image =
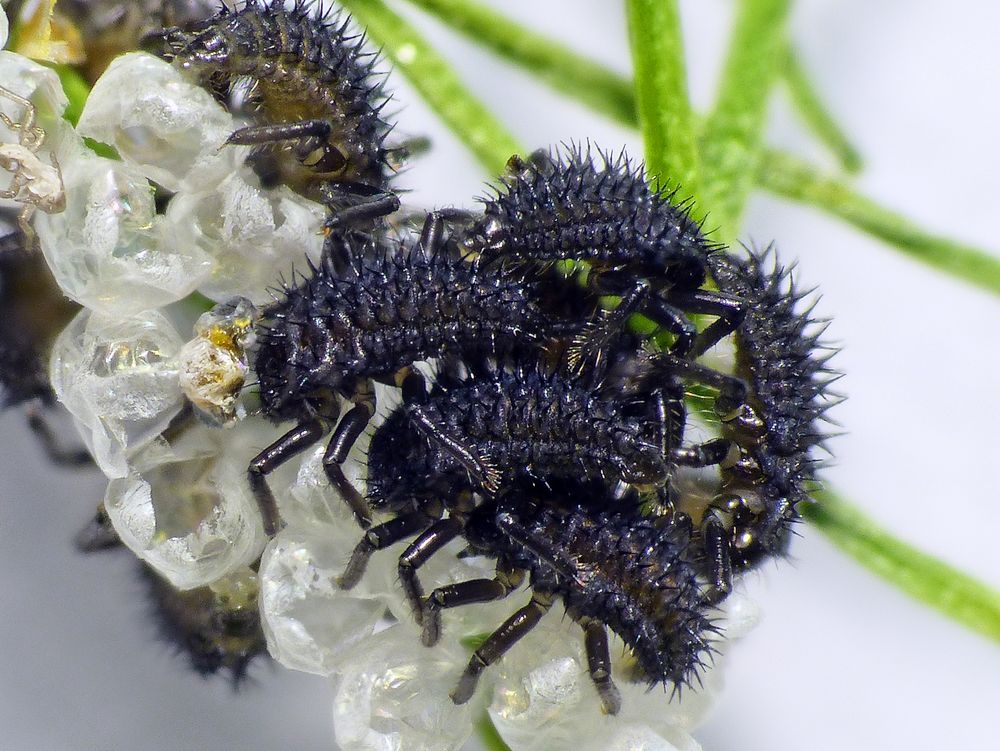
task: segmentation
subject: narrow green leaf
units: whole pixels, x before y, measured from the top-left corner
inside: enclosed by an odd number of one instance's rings
[[[791,45],[786,45],[783,76],[789,91],[792,103],[806,124],[839,161],[844,170],[850,173],[857,173],[862,167],[862,160],[860,155],[824,104],[820,96],[802,65],[801,60]]]
[[[626,126],[634,126],[637,120],[632,82],[627,78],[614,72],[558,42],[512,20],[475,0],[409,0],[410,3],[427,11],[452,28],[503,58],[524,68],[555,89]]]
[[[859,194],[849,185],[835,178],[824,175],[811,165],[789,154],[769,150],[764,153],[757,175],[757,182],[765,189],[782,197],[808,204],[841,218],[865,232],[884,240],[916,259],[1000,295],[1000,259],[982,250],[931,234],[915,226],[911,221]]]
[[[503,740],[490,718],[488,714],[484,711],[475,724],[475,729],[481,745],[485,751],[511,751],[510,747]]]
[[[524,152],[514,138],[496,118],[465,86],[449,63],[406,21],[386,6],[382,0],[342,0],[342,4],[358,22],[365,27],[370,38],[381,46],[400,72],[404,74],[445,123],[468,147],[492,176],[502,172],[510,155]]]
[[[68,98],[68,104],[62,116],[75,127],[82,112],[91,87],[78,71],[68,65],[51,65],[59,77],[62,87]]]
[[[732,242],[736,237],[742,213],[749,196],[760,155],[766,111],[774,83],[784,61],[786,19],[791,5],[790,0],[740,0],[738,11],[715,107],[706,121],[701,143],[703,209],[710,214],[709,224],[719,227],[722,242]]]
[[[638,121],[633,83],[630,79],[574,51],[552,38],[541,34],[474,0],[408,0],[412,4],[425,10],[456,31],[506,60],[527,70],[555,90],[628,127],[637,127]],[[856,173],[862,165],[860,155],[825,107],[794,52],[786,44],[783,73],[794,103],[806,123],[843,164],[845,170]]]
[[[818,503],[803,506],[804,516],[817,526],[832,542],[861,564],[915,598],[936,609],[948,617],[993,640],[1000,641],[1000,593],[981,582],[881,530],[874,522],[830,491],[824,490],[815,494]]]
[[[643,135],[647,171],[663,185],[680,185],[683,193],[696,198],[696,206],[703,207],[697,200],[699,185],[699,170],[696,135],[688,93],[682,33],[676,0],[628,0],[626,4],[633,62],[635,73],[635,88],[640,127]]]

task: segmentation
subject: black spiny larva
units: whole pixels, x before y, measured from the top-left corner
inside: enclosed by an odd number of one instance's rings
[[[620,706],[620,696],[612,680],[606,628],[620,636],[636,660],[634,677],[654,685],[660,683],[678,688],[691,682],[712,650],[711,639],[716,629],[706,615],[710,608],[698,579],[690,519],[681,513],[655,517],[643,515],[641,497],[633,492],[621,500],[601,483],[567,483],[545,488],[514,487],[494,504],[483,505],[474,512],[465,532],[472,551],[498,558],[498,579],[508,570],[529,572],[533,597],[529,603],[511,616],[475,651],[451,698],[458,704],[472,697],[479,675],[534,627],[556,597],[561,598],[569,616],[584,628],[589,673],[598,690],[606,713],[615,714]],[[472,602],[460,584],[441,587],[427,599],[445,608]]]
[[[818,461],[811,452],[828,437],[818,424],[828,409],[843,398],[831,392],[828,386],[840,376],[826,365],[833,352],[819,341],[827,325],[810,317],[811,308],[798,312],[797,305],[808,293],[797,292],[790,269],[781,266],[771,252],[748,251],[746,258],[727,256],[714,258],[712,272],[721,290],[738,296],[747,302],[747,313],[735,336],[736,362],[735,371],[748,385],[747,403],[723,418],[722,434],[739,445],[745,457],[722,471],[722,491],[701,523],[707,555],[712,564],[712,581],[719,598],[731,589],[731,571],[748,569],[767,556],[783,554],[788,544],[790,525],[800,517],[796,507],[810,494]]]
[[[610,519],[625,526],[627,517],[646,524],[630,510],[640,488],[654,491],[656,500],[669,500],[669,467],[676,464],[701,467],[734,460],[732,442],[721,438],[696,446],[683,446],[684,411],[679,376],[667,372],[648,355],[627,347],[604,368],[578,375],[532,363],[505,363],[484,373],[462,374],[445,367],[428,395],[419,376],[411,373],[403,387],[404,403],[374,432],[368,453],[368,500],[373,509],[394,514],[393,518],[368,530],[354,551],[339,584],[352,588],[361,578],[371,555],[415,534],[419,536],[399,558],[399,580],[423,631],[424,644],[434,644],[440,637],[440,608],[463,602],[425,597],[417,572],[433,553],[461,535],[469,539],[468,525],[483,515],[478,506],[505,497],[507,505],[519,496],[510,489],[538,484],[551,490],[537,495],[546,505],[561,504],[569,511],[597,487],[596,499],[607,506]],[[570,543],[550,530],[541,535],[570,557],[577,556]],[[536,550],[532,543],[517,539],[504,542],[509,559],[519,542],[526,545],[521,558]],[[629,567],[628,557],[616,559],[612,550],[608,554],[607,567]],[[551,491],[568,483],[583,495],[575,496]],[[559,593],[586,598],[565,581]],[[613,626],[614,612],[601,618],[632,644],[625,632]],[[499,592],[499,583],[472,592]],[[645,657],[648,668],[654,658],[651,650]],[[622,480],[633,484],[632,490],[619,485]],[[662,670],[648,672],[664,680]],[[483,478],[484,467],[495,476]],[[618,503],[621,514],[610,514]]]
[[[322,263],[299,286],[285,290],[284,297],[262,313],[254,366],[259,381],[263,413],[275,420],[296,420],[298,425],[257,456],[250,464],[249,477],[271,534],[277,529],[277,511],[264,476],[323,436],[339,410],[338,396],[356,403],[338,423],[323,461],[327,474],[349,502],[357,518],[367,527],[369,515],[363,499],[345,478],[340,466],[375,411],[372,379],[393,384],[395,375],[415,362],[451,352],[472,356],[537,348],[564,325],[575,326],[577,321],[560,322],[542,309],[533,298],[531,280],[500,263],[466,259],[445,236],[442,218],[430,214],[417,241],[335,232],[327,239]]]
[[[589,478],[667,493],[671,469],[675,465],[705,467],[734,459],[731,441],[719,438],[696,446],[682,446],[684,422],[682,375],[702,375],[676,366],[673,355],[651,355],[626,347],[606,365],[576,375],[563,366],[550,367],[535,360],[503,361],[497,366],[465,374],[463,363],[446,362],[429,394],[419,373],[410,373],[403,384],[404,403],[374,432],[368,455],[368,501],[373,509],[400,513],[396,520],[372,529],[356,549],[340,583],[346,588],[357,584],[372,553],[405,537],[412,529],[439,521],[444,511],[460,507],[463,498],[475,492],[491,498],[513,483],[526,479],[545,482],[575,478]],[[414,569],[401,567],[399,577],[419,619],[422,591]],[[436,545],[461,533],[453,513],[435,535]],[[435,642],[430,621],[424,639]],[[721,375],[709,373],[721,383],[729,383]],[[730,386],[740,391],[742,385],[731,381]]]
[[[542,484],[523,478],[505,487],[497,497],[477,504],[469,495],[452,493],[421,503],[417,513],[400,509],[396,517],[366,533],[369,549],[416,535],[400,557],[400,577],[409,594],[416,570],[453,538],[463,535],[471,553],[497,558],[496,577],[448,584],[431,591],[417,612],[424,626],[423,642],[431,646],[440,636],[440,614],[443,609],[502,599],[516,591],[530,573],[531,602],[510,616],[475,652],[451,697],[458,704],[471,698],[481,672],[497,660],[536,625],[557,597],[561,598],[568,614],[584,628],[589,671],[608,713],[618,712],[621,699],[612,679],[606,628],[619,635],[634,655],[638,679],[680,686],[691,681],[710,649],[709,636],[714,630],[706,615],[708,607],[698,580],[690,519],[681,513],[652,518],[642,515],[642,497],[632,489],[623,495],[601,480],[587,482],[565,479]],[[433,520],[431,506],[447,500],[449,518]]]
[[[242,591],[232,587],[227,592],[217,584],[180,591],[146,564],[140,564],[140,574],[148,588],[151,602],[151,615],[158,627],[160,637],[182,654],[186,655],[193,670],[200,675],[228,674],[234,687],[238,687],[246,677],[248,667],[255,658],[267,655],[266,643],[261,624],[255,583],[244,586]]]
[[[328,225],[371,219],[396,211],[400,201],[388,188],[392,169],[385,141],[392,127],[379,114],[388,101],[381,80],[374,72],[377,62],[375,54],[365,50],[363,35],[350,31],[351,19],[345,14],[326,11],[321,4],[299,0],[289,9],[277,0],[246,0],[236,11],[223,7],[212,18],[186,27],[165,30],[165,55],[185,70],[190,70],[202,84],[231,98],[237,86],[247,84],[246,105],[253,124],[233,132],[227,143],[250,144],[258,147],[252,161],[266,183],[284,183],[296,191],[333,209]]]
[[[155,622],[160,638],[186,656],[192,669],[200,675],[228,674],[234,687],[239,687],[246,676],[248,666],[258,656],[267,654],[257,601],[257,584],[253,576],[227,577],[207,586],[180,591],[147,564],[138,562],[139,574],[150,599],[150,617]],[[121,543],[102,504],[94,516],[76,536],[75,543],[80,552],[89,553],[121,548]]]
[[[586,261],[590,267],[589,285],[602,294],[622,295],[621,305],[582,342],[583,350],[601,350],[604,340],[615,332],[633,312],[640,311],[677,336],[673,351],[678,355],[699,354],[735,328],[744,312],[740,300],[702,288],[706,278],[708,260],[722,248],[708,241],[688,212],[689,204],[675,202],[677,191],[663,195],[648,184],[642,166],[633,165],[623,150],[618,156],[572,145],[562,151],[537,151],[527,161],[515,156],[494,197],[483,199],[484,215],[471,218],[464,240],[469,248],[490,258],[499,256],[531,263],[550,263],[566,259]],[[719,316],[719,320],[699,335],[685,313],[706,313]]]

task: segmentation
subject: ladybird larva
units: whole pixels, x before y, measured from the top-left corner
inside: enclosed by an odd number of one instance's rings
[[[835,351],[821,343],[825,322],[811,318],[811,308],[801,312],[797,306],[807,294],[797,291],[790,269],[781,265],[770,251],[749,251],[746,257],[720,256],[712,261],[712,273],[720,289],[746,301],[747,314],[735,334],[736,355],[735,374],[748,384],[747,402],[723,418],[722,435],[738,444],[744,456],[738,463],[723,467],[721,492],[702,521],[707,557],[713,563],[712,582],[720,598],[731,589],[731,572],[749,569],[767,557],[785,553],[789,538],[789,527],[800,517],[796,507],[810,494],[819,462],[811,452],[829,436],[817,425],[829,409],[843,399],[828,388],[840,376],[826,364]]]
[[[284,184],[302,195],[331,207],[328,225],[369,220],[396,211],[400,201],[388,188],[392,174],[391,151],[384,143],[392,127],[379,114],[388,101],[381,78],[374,72],[379,58],[365,48],[363,34],[352,32],[349,16],[300,0],[287,10],[282,3],[248,0],[234,10],[224,7],[208,20],[163,31],[165,56],[190,73],[204,86],[230,100],[239,91],[246,91],[242,105],[252,123],[233,132],[226,143],[255,145],[251,161],[265,185]]]

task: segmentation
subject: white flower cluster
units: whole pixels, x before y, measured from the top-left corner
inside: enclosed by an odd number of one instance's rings
[[[448,697],[469,658],[468,639],[490,632],[529,598],[527,589],[501,602],[444,611],[444,637],[436,648],[424,648],[396,578],[396,559],[405,542],[375,555],[359,587],[343,592],[336,582],[362,532],[322,471],[323,447],[268,477],[287,526],[268,543],[246,477],[247,461],[280,433],[273,425],[234,409],[225,393],[206,392],[225,427],[183,418],[192,389],[225,383],[224,392],[238,388],[247,365],[237,355],[205,351],[189,299],[196,293],[220,303],[239,295],[261,304],[280,275],[320,252],[322,208],[283,188],[263,190],[245,162],[246,149],[222,145],[235,127],[231,116],[203,89],[188,82],[171,65],[139,52],[116,59],[93,89],[76,130],[60,118],[67,101],[52,71],[7,51],[0,54],[0,85],[35,103],[48,136],[45,147],[62,171],[66,210],[34,217],[42,251],[61,289],[84,308],[58,339],[51,360],[51,381],[109,482],[105,504],[116,531],[127,546],[177,587],[186,589],[246,577],[259,558],[260,608],[269,651],[284,666],[333,678],[336,739],[342,749],[457,749],[470,737],[474,716],[486,709],[511,748],[644,751],[699,748],[689,734],[703,715],[720,680],[715,669],[706,671],[703,687],[684,692],[682,701],[618,677],[624,702],[621,714],[608,718],[588,677],[582,630],[556,608],[498,664],[488,670],[472,703],[457,707]],[[492,560],[460,557],[458,541],[420,570],[425,588],[492,575]],[[753,619],[745,602],[733,596],[725,629],[732,636]],[[345,466],[349,479],[364,489],[363,440]],[[112,146],[121,159],[100,156],[83,138]],[[377,396],[384,409],[397,397],[385,388]],[[157,204],[158,191],[171,197],[163,208]],[[4,143],[17,134],[2,132]]]

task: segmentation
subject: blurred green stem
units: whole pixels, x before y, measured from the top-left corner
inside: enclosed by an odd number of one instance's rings
[[[801,63],[801,59],[789,43],[786,47],[782,73],[794,107],[811,130],[836,157],[845,171],[855,174],[863,167],[861,156],[824,104],[819,94]]]
[[[485,751],[511,751],[500,735],[487,712],[483,712],[475,722],[475,729],[480,742]]]
[[[340,2],[377,42],[449,128],[460,137],[491,174],[501,174],[510,156],[524,152],[514,138],[492,113],[471,93],[448,62],[407,22],[386,6],[382,0],[343,0]]]
[[[60,79],[62,87],[68,98],[68,104],[62,116],[75,127],[83,110],[85,103],[90,91],[90,86],[80,73],[74,68],[68,65],[51,65]]]
[[[716,103],[705,122],[701,141],[703,210],[711,216],[711,224],[719,227],[722,242],[731,243],[736,239],[740,220],[751,190],[760,155],[766,113],[774,83],[784,61],[786,19],[790,9],[790,0],[740,0]]]
[[[685,195],[695,198],[695,206],[704,206],[699,200],[699,169],[696,134],[687,89],[687,79],[682,34],[676,0],[627,0],[626,5],[634,69],[638,119],[644,139],[647,172],[664,187],[668,183],[681,186]]]
[[[803,515],[820,529],[838,547],[859,563],[916,599],[936,609],[944,615],[993,640],[1000,642],[1000,593],[977,580],[883,531],[870,519],[844,501],[832,491],[824,490],[814,494],[819,503],[802,505]]]
[[[895,246],[909,256],[996,294],[1000,294],[1000,259],[975,248],[923,231],[904,217],[855,192],[850,186],[835,178],[824,175],[810,164],[788,154],[769,149],[764,155],[757,173],[757,181],[761,187],[782,197],[807,204],[839,217],[858,228]]]
[[[635,125],[637,118],[633,89],[631,81],[558,42],[516,22],[496,12],[491,8],[474,0],[408,0],[414,5],[426,11],[470,39],[491,50],[501,57],[516,63],[555,89],[580,101],[591,108],[602,112],[623,125]]]

